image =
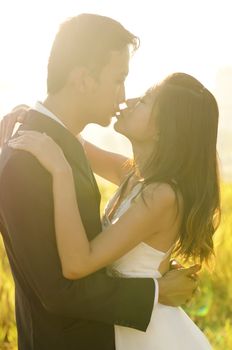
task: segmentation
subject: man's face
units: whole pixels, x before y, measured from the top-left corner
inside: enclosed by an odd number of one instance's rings
[[[128,47],[127,47],[121,51],[112,52],[110,58],[108,62],[102,69],[97,79],[93,90],[91,94],[91,103],[90,108],[91,122],[99,124],[103,126],[107,126],[111,122],[111,117],[115,115],[119,108],[119,104],[125,102],[125,88],[124,83],[128,73],[129,67],[129,60],[130,56]]]

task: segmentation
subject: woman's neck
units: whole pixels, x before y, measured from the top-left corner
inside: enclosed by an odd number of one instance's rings
[[[136,145],[132,144],[133,154],[135,165],[135,173],[138,178],[143,179],[149,176],[149,169],[146,169],[146,167],[147,163],[153,152],[151,151],[151,147],[146,146]]]

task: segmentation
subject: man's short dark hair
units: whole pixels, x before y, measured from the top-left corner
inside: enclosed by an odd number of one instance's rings
[[[84,66],[94,70],[95,69],[99,70],[109,61],[110,52],[115,51],[119,51],[127,46],[131,46],[134,52],[139,46],[139,38],[128,31],[118,22],[108,17],[92,14],[82,14],[71,18],[62,24],[55,38],[51,51],[48,64],[47,91],[50,94],[54,94],[64,86],[69,74],[75,66]]]

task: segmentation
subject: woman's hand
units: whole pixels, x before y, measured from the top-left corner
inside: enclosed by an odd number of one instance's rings
[[[15,126],[17,122],[22,123],[23,123],[27,115],[27,111],[29,107],[26,105],[19,105],[14,108],[11,113],[10,113],[3,117],[0,123],[0,147],[1,147],[9,140],[12,135]]]
[[[21,150],[29,152],[36,157],[41,164],[43,166],[53,175],[62,172],[70,172],[71,168],[64,155],[62,150],[54,140],[45,133],[41,133],[36,131],[27,130],[25,131],[18,131],[19,136],[8,141],[8,146],[12,148]]]

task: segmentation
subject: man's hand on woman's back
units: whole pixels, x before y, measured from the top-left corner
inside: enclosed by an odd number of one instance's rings
[[[197,273],[200,271],[201,267],[200,265],[193,265],[192,267],[186,268],[171,269],[161,278],[157,279],[159,286],[159,303],[172,306],[179,306],[188,302],[189,302],[197,289],[198,285],[198,277]]]

